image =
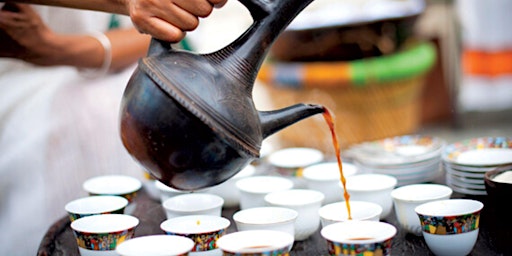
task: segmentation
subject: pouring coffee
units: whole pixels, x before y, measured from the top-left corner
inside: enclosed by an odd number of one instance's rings
[[[137,161],[159,181],[175,189],[191,191],[212,186],[223,182],[230,178],[259,156],[262,140],[268,136],[288,126],[313,115],[325,112],[325,106],[310,104],[299,104],[273,111],[257,111],[252,98],[252,90],[259,69],[270,47],[277,37],[286,27],[312,0],[239,0],[250,12],[254,22],[240,37],[225,47],[213,53],[199,54],[189,51],[172,49],[170,43],[158,40],[153,38],[147,56],[141,60],[129,81],[122,98],[120,114],[121,126],[121,137],[124,145],[133,158]]]

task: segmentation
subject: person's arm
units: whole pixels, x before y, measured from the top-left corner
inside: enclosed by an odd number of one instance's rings
[[[130,0],[0,0],[0,2],[12,2],[43,5],[56,6],[78,9],[91,10],[113,13],[118,14],[129,15]]]
[[[185,32],[194,30],[199,25],[199,18],[207,17],[212,11],[214,7],[219,7],[225,4],[227,0],[0,0],[0,2],[15,2],[66,7],[70,8],[100,11],[120,14],[129,15],[136,28],[142,33],[146,33],[151,35],[156,38],[170,42],[177,42],[184,38]]]
[[[46,66],[65,65],[73,66],[79,68],[92,68],[96,69],[101,68],[107,60],[110,64],[108,65],[110,71],[116,71],[126,67],[134,63],[146,54],[149,44],[150,36],[141,34],[135,29],[117,29],[109,31],[98,40],[98,36],[92,34],[74,35],[57,34],[43,23],[39,16],[29,5],[21,4],[16,4],[17,12],[1,10],[0,15],[0,27],[9,37],[11,42],[14,42],[15,46],[5,51],[0,46],[0,57],[6,57],[17,58],[38,65]],[[104,43],[108,44],[111,54],[107,54],[105,46],[101,44],[101,39],[108,40]],[[14,47],[19,50],[13,51]]]

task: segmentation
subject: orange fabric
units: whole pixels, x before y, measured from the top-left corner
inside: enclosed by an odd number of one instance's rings
[[[263,64],[258,74],[258,79],[264,82],[271,83],[279,83],[284,81],[279,80],[285,78],[287,82],[293,81],[305,87],[332,87],[349,86],[353,81],[353,74],[352,74],[349,62],[338,63],[326,62],[318,62],[314,63],[302,63],[295,65],[284,65],[289,67],[284,69],[279,65]],[[287,74],[280,74],[280,72],[284,72],[287,71]]]
[[[322,83],[323,87],[338,87],[344,84],[349,85],[352,81],[352,75],[350,71],[350,67],[349,63],[340,63],[336,64],[330,63],[317,63],[314,65],[310,65],[305,70],[304,81],[306,85],[310,85]]]
[[[463,50],[462,56],[463,72],[466,74],[481,75],[492,76],[496,76],[508,74],[512,74],[512,50],[499,51],[495,52],[489,52],[474,50]]]

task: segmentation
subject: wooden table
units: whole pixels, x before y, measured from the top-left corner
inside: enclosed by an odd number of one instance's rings
[[[512,255],[512,222],[510,217],[498,217],[499,212],[493,203],[488,200],[486,196],[468,196],[454,193],[452,198],[469,198],[478,200],[484,202],[484,208],[482,211],[481,216],[479,236],[476,244],[470,255],[492,256],[495,255]],[[68,216],[64,216],[50,227],[42,241],[38,251],[38,255],[51,255],[56,256],[63,255],[68,256],[79,255],[78,248],[71,229]],[[135,209],[132,215],[138,217],[140,221],[135,233],[136,237],[155,234],[165,234],[160,228],[160,223],[166,219],[165,213],[159,201],[152,200],[143,189],[134,201],[135,205]],[[398,228],[398,232],[393,241],[392,255],[405,255],[409,256],[424,255],[433,255],[429,250],[422,238],[411,234],[407,234]],[[305,241],[295,242],[291,255],[302,256],[313,256],[328,255],[326,243],[321,236],[319,229],[316,233]],[[231,208],[223,210],[223,216],[231,220],[231,224],[227,232],[236,232],[236,226],[232,219],[233,213],[239,209]],[[398,227],[398,224],[393,212],[386,221]]]

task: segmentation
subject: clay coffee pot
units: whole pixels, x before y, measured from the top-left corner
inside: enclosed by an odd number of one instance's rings
[[[309,104],[299,104],[273,111],[256,111],[252,97],[252,90],[257,74],[270,46],[285,28],[312,0],[239,0],[250,12],[254,22],[239,38],[222,49],[212,53],[200,54],[187,51],[172,49],[169,43],[153,39],[146,57],[141,59],[128,84],[123,95],[120,112],[122,141],[127,150],[154,178],[175,189],[191,191],[212,186],[227,180],[259,156],[262,140],[268,136],[300,120],[325,111],[324,106]]]

